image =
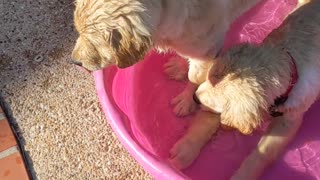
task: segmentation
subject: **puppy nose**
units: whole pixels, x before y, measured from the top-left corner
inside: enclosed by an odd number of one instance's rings
[[[91,71],[83,67],[83,64],[81,62],[73,60],[72,61],[71,59],[70,64],[72,64],[76,65],[76,68],[80,70],[89,74],[91,74]]]
[[[70,60],[70,63],[78,66],[82,66],[82,63],[81,62],[72,60],[71,62]]]

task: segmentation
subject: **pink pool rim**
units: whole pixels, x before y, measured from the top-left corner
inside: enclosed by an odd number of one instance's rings
[[[176,180],[183,179],[206,180],[222,180],[229,179],[242,161],[256,145],[265,129],[260,129],[251,136],[244,136],[237,132],[219,130],[216,136],[204,147],[196,161],[187,169],[180,171],[172,167],[167,161],[170,147],[183,135],[193,115],[183,118],[177,118],[173,113],[169,101],[183,89],[185,82],[178,82],[170,80],[164,75],[162,65],[171,57],[176,54],[158,54],[152,51],[139,63],[129,68],[123,69],[111,67],[94,73],[96,88],[100,103],[108,121],[120,141],[128,151],[147,172],[157,179],[165,180],[170,179]],[[306,114],[304,118],[304,122],[294,141],[288,147],[286,151],[273,166],[268,169],[261,179],[268,180],[280,179],[301,180],[309,180],[320,179],[320,123],[316,122],[320,116],[320,102],[316,102]],[[285,17],[295,6],[297,0],[262,0],[262,2],[238,19],[232,26],[226,37],[225,49],[231,46],[242,42],[259,43],[275,28],[279,26]]]

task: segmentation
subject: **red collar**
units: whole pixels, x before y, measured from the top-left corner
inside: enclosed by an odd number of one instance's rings
[[[291,80],[289,86],[287,90],[282,96],[284,96],[288,97],[293,88],[293,87],[297,82],[299,76],[298,75],[297,67],[295,61],[293,57],[289,51],[284,49],[290,58],[291,60]]]
[[[276,112],[274,111],[274,107],[278,106],[284,103],[288,98],[288,97],[292,90],[294,86],[297,82],[299,77],[298,74],[297,67],[294,59],[290,52],[284,48],[283,49],[287,54],[290,58],[291,62],[291,78],[289,86],[285,93],[280,96],[279,97],[275,99],[274,103],[275,104],[270,107],[270,112],[271,116],[275,117],[280,116],[284,115],[283,114],[282,112]]]

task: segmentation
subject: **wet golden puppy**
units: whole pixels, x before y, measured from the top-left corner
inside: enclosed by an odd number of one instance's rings
[[[220,123],[226,126],[232,127],[237,129],[244,134],[249,134],[257,128],[262,122],[264,118],[272,118],[269,129],[261,139],[256,148],[245,160],[239,169],[233,177],[233,179],[257,179],[262,174],[264,169],[277,158],[294,137],[302,122],[304,114],[319,97],[320,91],[320,0],[313,0],[298,9],[288,17],[280,27],[272,32],[266,39],[261,46],[245,44],[232,48],[213,63],[205,82],[201,84],[196,92],[197,97],[206,110],[220,114]]]
[[[204,69],[208,69],[204,82],[197,88],[195,99],[201,103],[202,109],[196,116],[188,131],[173,147],[170,152],[172,164],[181,169],[188,167],[197,157],[201,149],[215,132],[219,126],[236,129],[245,134],[251,134],[267,118],[272,119],[269,129],[261,139],[256,149],[248,156],[232,179],[257,179],[266,167],[275,160],[292,139],[302,123],[302,116],[320,95],[320,55],[319,51],[320,45],[320,1],[314,1],[306,5],[310,0],[303,0],[298,2],[297,10],[290,15],[280,27],[272,32],[260,46],[245,44],[234,47],[207,65]],[[172,63],[176,64],[180,73],[187,72],[185,62],[176,58]]]
[[[199,86],[196,92],[197,97],[204,107],[216,113],[221,113],[221,123],[238,129],[241,133],[249,134],[260,125],[263,118],[269,116],[270,106],[272,111],[280,111],[286,114],[295,113],[304,113],[314,102],[317,98],[320,91],[320,81],[318,81],[320,70],[320,60],[319,55],[320,41],[320,14],[316,11],[320,9],[320,1],[314,0],[296,11],[288,17],[280,27],[272,32],[264,41],[262,45],[256,46],[257,45],[244,44],[233,47],[215,61],[213,63],[207,76],[207,80]]]
[[[257,3],[260,0],[167,0],[76,0],[76,8],[74,14],[74,18],[75,26],[79,34],[72,56],[75,63],[82,66],[91,71],[97,70],[105,67],[114,64],[121,68],[128,67],[140,61],[151,48],[155,48],[161,51],[174,50],[190,61],[189,74],[190,83],[184,91],[173,100],[173,104],[176,106],[174,110],[177,115],[186,115],[194,110],[195,105],[191,97],[205,75],[201,72],[205,72],[202,68],[206,67],[207,61],[216,55],[223,45],[225,34],[232,22],[245,11]],[[175,64],[169,63],[166,66],[166,71],[171,77],[178,78]]]

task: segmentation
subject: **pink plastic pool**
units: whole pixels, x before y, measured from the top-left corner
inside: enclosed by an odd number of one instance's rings
[[[167,163],[168,153],[170,148],[184,132],[189,122],[192,117],[178,118],[172,113],[172,106],[168,102],[184,88],[186,83],[171,81],[164,75],[162,66],[172,54],[160,55],[152,51],[143,61],[132,67],[122,70],[112,67],[94,73],[97,92],[104,111],[110,124],[119,139],[132,156],[156,179],[171,179],[220,180],[229,179],[241,162],[256,145],[263,131],[258,131],[252,136],[244,136],[232,131],[218,131],[217,136],[208,143],[192,166],[182,171],[177,171]],[[269,169],[262,179],[272,180],[277,179],[303,180],[320,179],[320,123],[316,122],[320,114],[320,102],[316,102],[305,116],[305,121],[295,140],[287,149],[284,155]],[[267,34],[281,23],[284,17],[296,4],[296,0],[265,0],[236,21],[227,36],[225,47],[245,41],[260,43]]]

